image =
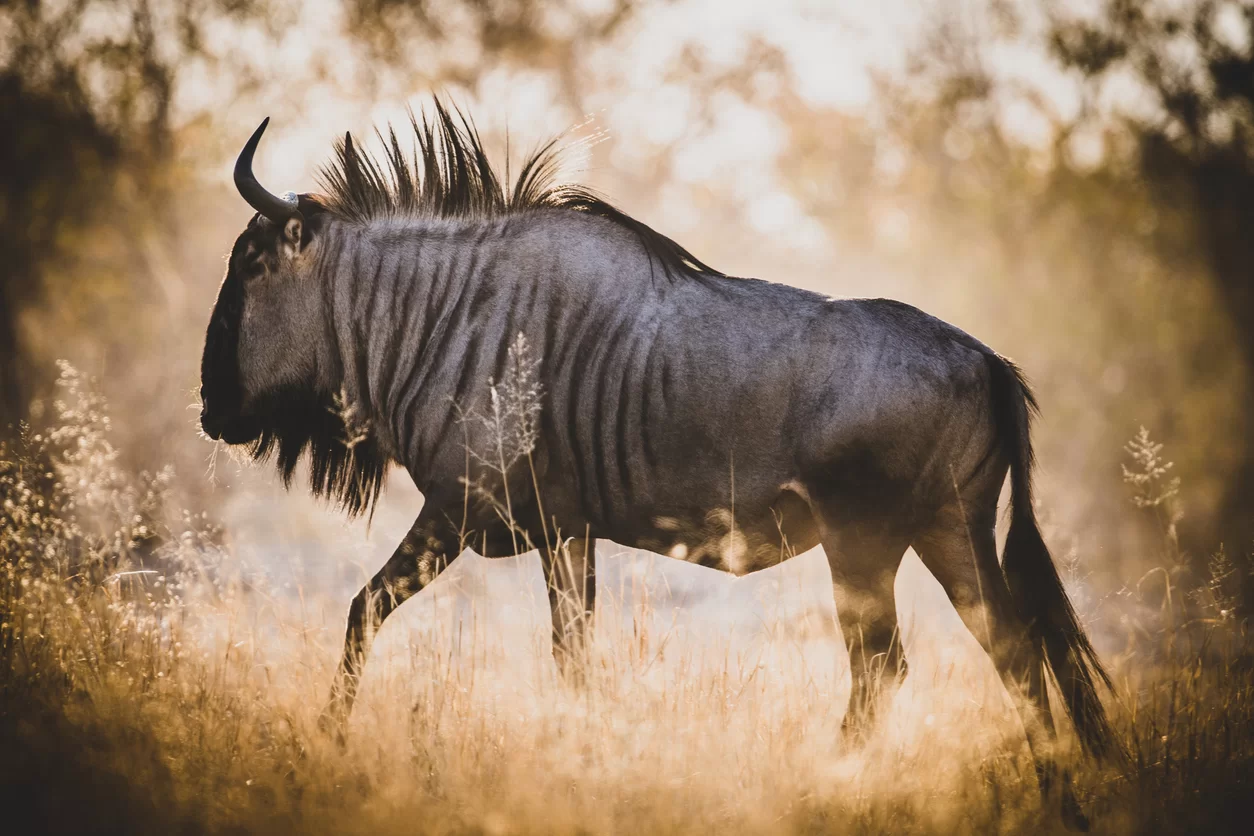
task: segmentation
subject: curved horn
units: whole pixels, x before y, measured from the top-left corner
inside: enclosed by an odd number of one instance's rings
[[[234,170],[234,181],[241,195],[252,208],[271,221],[280,225],[297,212],[298,200],[294,193],[288,192],[280,197],[269,193],[258,181],[252,171],[252,162],[256,149],[269,121],[269,116],[259,126],[245,145],[238,158]]]

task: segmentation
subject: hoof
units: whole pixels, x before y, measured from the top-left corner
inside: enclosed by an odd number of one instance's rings
[[[317,727],[320,734],[331,739],[339,750],[343,751],[346,747],[346,724],[343,718],[339,716],[334,712],[328,709],[321,714],[318,720]]]
[[[589,681],[587,661],[584,657],[571,653],[558,653],[555,649],[554,656],[558,683],[563,687],[576,692],[584,692],[588,687]]]
[[[1069,789],[1063,793],[1061,808],[1061,815],[1064,826],[1069,830],[1075,832],[1088,832],[1091,826],[1088,819],[1081,810],[1080,805],[1074,794]]]

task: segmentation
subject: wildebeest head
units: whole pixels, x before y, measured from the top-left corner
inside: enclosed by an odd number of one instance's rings
[[[240,154],[235,167],[235,182],[242,196],[257,212],[232,248],[225,277],[208,327],[202,363],[201,428],[211,437],[234,445],[256,441],[263,431],[264,415],[259,413],[277,391],[309,385],[316,363],[310,331],[317,325],[318,292],[301,279],[302,254],[309,241],[301,199],[290,192],[280,197],[267,193],[252,173],[252,158],[268,120],[258,128]]]
[[[278,197],[261,186],[252,172],[252,159],[268,119],[252,135],[236,162],[234,180],[242,196],[257,212],[235,242],[207,331],[201,370],[201,428],[210,438],[234,445],[246,445],[253,458],[264,459],[274,454],[285,482],[289,481],[302,452],[310,451],[313,492],[333,496],[353,514],[369,506],[378,493],[386,463],[371,439],[347,441],[343,417],[336,409],[334,368],[339,360],[330,353],[323,287],[314,277],[320,231],[328,215],[316,196],[287,193]]]

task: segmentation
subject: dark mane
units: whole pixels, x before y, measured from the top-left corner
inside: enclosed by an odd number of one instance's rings
[[[394,128],[378,133],[387,150],[382,161],[360,151],[348,135],[336,145],[336,160],[320,172],[323,203],[330,212],[349,221],[362,222],[393,216],[411,216],[458,219],[485,219],[537,209],[567,209],[602,217],[635,233],[649,253],[660,260],[666,269],[688,274],[724,275],[696,258],[681,245],[622,212],[585,187],[554,182],[561,158],[556,138],[544,144],[525,160],[513,184],[499,177],[487,155],[473,122],[458,110],[449,110],[437,97],[434,121],[409,115],[414,137],[413,155],[406,154]]]

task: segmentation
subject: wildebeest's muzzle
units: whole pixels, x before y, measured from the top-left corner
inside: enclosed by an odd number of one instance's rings
[[[212,412],[207,402],[202,402],[200,421],[202,429],[211,439],[224,441],[229,444],[244,444],[255,440],[261,433],[260,423],[254,416],[240,415],[231,415]]]
[[[202,359],[200,392],[201,408],[200,420],[203,431],[212,439],[225,441],[230,444],[243,444],[255,439],[262,433],[259,421],[244,410],[239,364],[239,331],[243,305],[243,283],[238,273],[237,255],[235,251],[210,321]]]

